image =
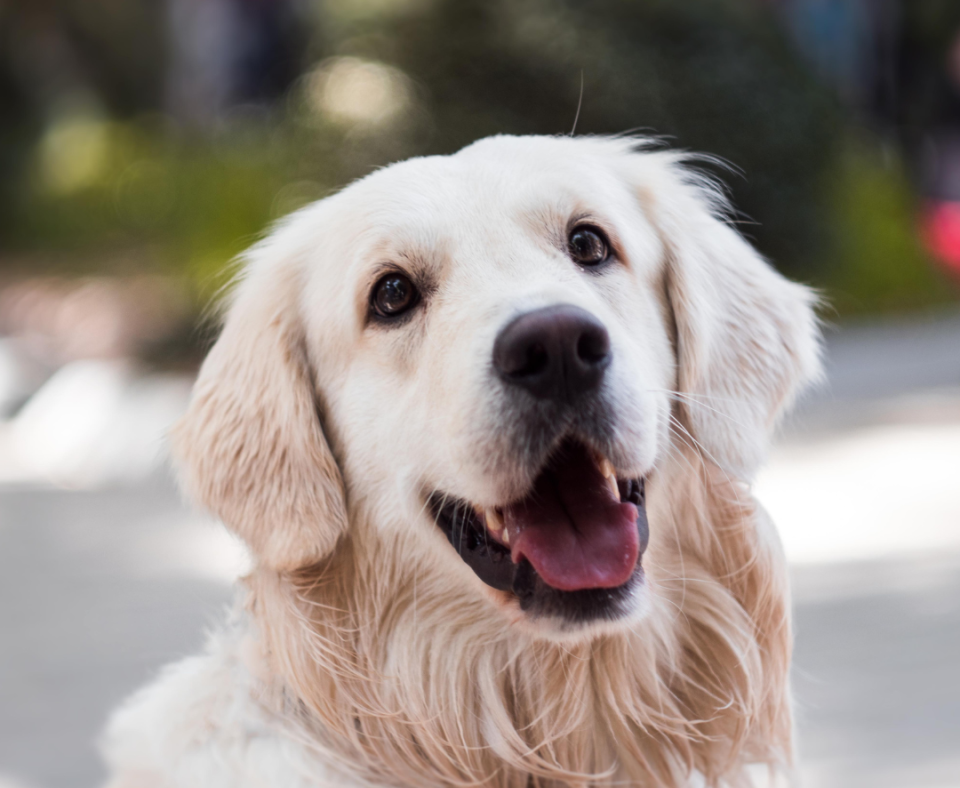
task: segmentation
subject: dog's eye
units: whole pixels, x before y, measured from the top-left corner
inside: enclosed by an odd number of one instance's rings
[[[568,250],[574,261],[583,266],[595,266],[606,261],[610,257],[609,245],[603,233],[597,228],[590,226],[581,226],[573,229],[568,240]]]
[[[397,317],[415,306],[419,301],[419,292],[409,278],[402,273],[392,272],[382,277],[375,285],[371,293],[371,306],[378,316],[388,318]]]

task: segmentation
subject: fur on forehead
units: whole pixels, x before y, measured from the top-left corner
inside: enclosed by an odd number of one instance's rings
[[[565,223],[573,214],[597,214],[628,225],[637,220],[638,207],[631,186],[623,180],[619,158],[644,144],[635,139],[528,137],[501,136],[484,139],[452,155],[414,158],[378,170],[323,201],[284,221],[285,229],[297,228],[305,241],[313,230],[335,228],[343,246],[369,254],[379,247],[394,245],[401,250],[419,245],[429,247],[445,238],[464,239],[478,230],[494,237],[498,220],[521,226],[560,219]]]
[[[477,255],[493,260],[502,250],[509,257],[516,243],[563,249],[569,222],[574,218],[597,222],[615,240],[631,248],[631,265],[646,268],[651,281],[660,271],[664,247],[622,171],[622,158],[643,143],[635,139],[528,137],[499,136],[481,140],[453,155],[415,158],[376,171],[338,193],[285,219],[270,240],[271,245],[291,248],[290,256],[297,256],[305,267],[303,300],[308,312],[325,315],[324,327],[328,329],[334,317],[354,326],[366,307],[366,289],[373,284],[378,264],[394,262],[408,272],[434,276],[448,271],[454,253]],[[354,300],[347,305],[343,289],[351,293]],[[652,179],[660,168],[651,168]]]

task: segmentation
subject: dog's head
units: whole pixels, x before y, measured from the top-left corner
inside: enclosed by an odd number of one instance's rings
[[[737,479],[750,480],[779,412],[818,367],[811,293],[776,274],[718,214],[720,202],[710,186],[683,167],[680,155],[639,149],[631,139],[499,137],[481,141],[452,156],[415,159],[385,169],[294,215],[251,252],[220,338],[205,363],[176,442],[190,490],[248,542],[261,564],[283,571],[305,566],[327,558],[351,528],[365,528],[383,549],[395,550],[411,572],[422,567],[447,580],[452,605],[461,593],[484,594],[514,621],[543,632],[581,631],[587,623],[626,620],[644,608],[644,551],[656,520],[647,521],[646,497],[657,495],[658,469],[678,441],[695,445],[703,457]]]

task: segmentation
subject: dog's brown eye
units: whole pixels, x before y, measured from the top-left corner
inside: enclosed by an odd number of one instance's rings
[[[393,272],[384,276],[376,283],[371,294],[371,305],[377,315],[388,318],[397,317],[410,309],[419,302],[419,292],[415,286],[408,277],[400,273]]]
[[[583,266],[595,266],[607,260],[609,256],[609,246],[604,236],[598,229],[588,226],[582,226],[574,229],[569,236],[568,243],[569,252],[574,261]]]

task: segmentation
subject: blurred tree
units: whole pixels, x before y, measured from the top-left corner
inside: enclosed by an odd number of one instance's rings
[[[773,4],[754,0],[343,0],[42,0],[16,6],[0,4],[0,120],[0,178],[0,267],[25,259],[62,270],[153,268],[182,272],[199,289],[272,220],[379,165],[408,156],[452,152],[482,136],[499,133],[569,134],[577,117],[577,134],[634,132],[667,138],[671,145],[723,157],[741,174],[721,173],[744,220],[741,228],[780,267],[805,280],[828,285],[840,269],[862,273],[865,261],[846,258],[872,249],[871,217],[854,207],[872,164],[848,163],[851,124],[834,91],[820,82],[783,31]],[[904,239],[912,232],[910,187],[890,174],[885,210]],[[896,305],[898,255],[890,253],[883,305]],[[920,251],[903,265],[924,266]]]
[[[271,105],[304,69],[303,52],[308,37],[303,18],[290,0],[166,0],[169,47],[169,64],[166,81],[167,107],[179,121],[199,125],[211,125],[221,121],[231,108],[244,103]]]
[[[424,88],[433,134],[417,146],[422,152],[450,152],[481,136],[498,133],[568,133],[572,127],[583,77],[583,99],[576,133],[618,133],[633,129],[671,138],[674,145],[721,156],[743,172],[743,178],[727,178],[739,209],[758,224],[744,228],[777,263],[799,273],[820,257],[825,237],[821,198],[824,173],[835,158],[839,117],[834,99],[805,69],[767,9],[753,3],[718,0],[646,0],[437,0],[415,3],[408,0],[376,15],[351,17],[344,4],[329,3],[328,29],[335,30],[339,50],[397,65]]]
[[[162,6],[149,0],[32,0],[28,3],[0,3],[0,18],[3,22],[0,50],[0,70],[18,82],[20,89],[41,112],[48,113],[65,95],[82,90],[93,94],[109,111],[125,115],[156,108],[160,99],[165,63]]]

